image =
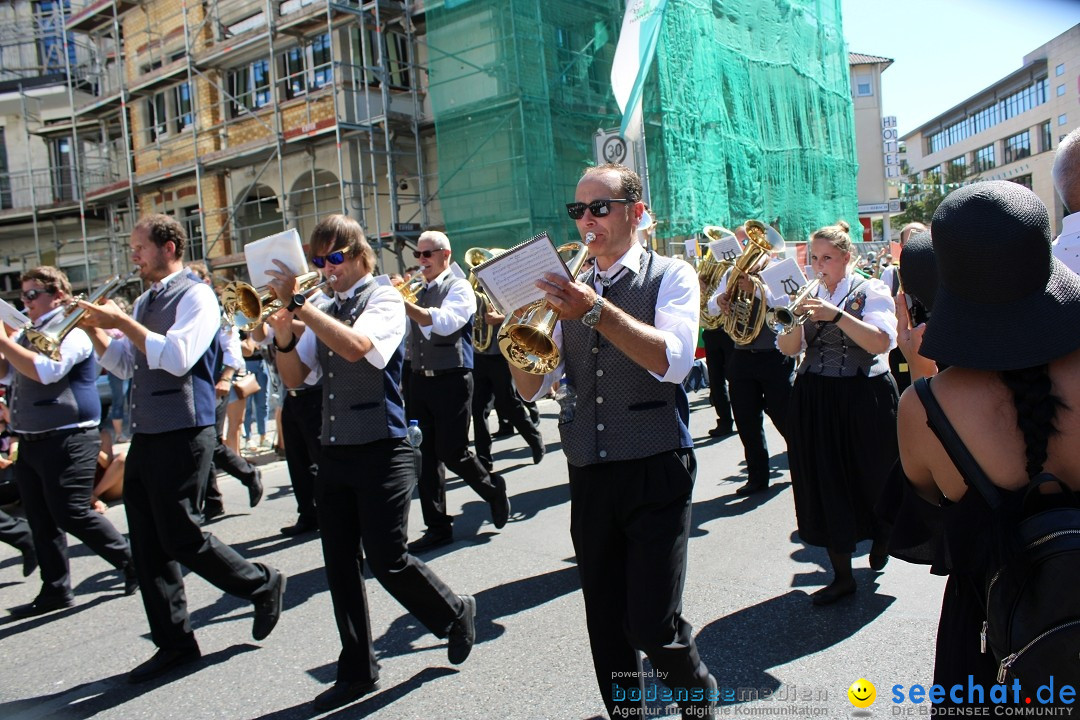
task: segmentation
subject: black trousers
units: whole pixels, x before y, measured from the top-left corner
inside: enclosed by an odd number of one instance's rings
[[[378,678],[378,665],[373,646],[362,565],[365,556],[373,575],[387,591],[437,637],[446,637],[452,623],[464,612],[463,602],[421,561],[408,553],[406,544],[409,507],[416,482],[416,451],[402,439],[389,439],[363,445],[323,447],[316,484],[316,504],[327,577],[342,649],[337,667],[337,681],[372,681]]]
[[[787,438],[786,417],[795,374],[795,360],[775,350],[762,350],[736,349],[731,353],[726,370],[734,419],[743,446],[749,483],[767,485],[769,481],[769,456],[763,424],[764,412],[768,414],[774,426]]]
[[[514,389],[507,361],[501,354],[493,355],[474,355],[472,410],[474,441],[477,457],[483,462],[491,463],[492,440],[484,411],[490,399],[494,397],[494,407],[500,419],[509,421],[532,450],[536,451],[543,447],[543,441],[538,428],[532,421],[520,397]]]
[[[703,330],[702,336],[709,376],[710,403],[714,407],[717,417],[718,426],[731,426],[733,422],[733,416],[726,377],[726,365],[728,359],[734,351],[734,343],[730,336],[722,329],[715,330]]]
[[[287,392],[283,400],[281,420],[285,457],[297,505],[300,523],[313,524],[317,522],[314,497],[315,482],[321,450],[319,442],[322,418],[322,388],[318,386]]]
[[[691,510],[691,496],[696,474],[696,460],[692,450],[684,449],[641,459],[569,468],[571,500],[571,536],[574,543],[597,682],[611,718],[619,707],[644,716],[644,705],[639,691],[636,703],[626,694],[627,688],[644,688],[639,650],[648,656],[654,668],[665,673],[664,681],[670,688],[707,688],[708,671],[698,653],[690,624],[681,616]]]
[[[249,562],[237,552],[200,528],[199,521],[198,496],[210,469],[211,457],[218,438],[214,427],[208,426],[155,434],[135,433],[127,457],[124,481],[124,499],[132,542],[133,557],[153,642],[162,649],[186,649],[195,645],[186,603],[181,564],[225,592],[247,600],[255,600],[269,589],[270,572],[266,567]]]
[[[215,410],[216,436],[217,441],[213,450],[212,463],[207,475],[204,501],[199,506],[200,512],[204,505],[223,507],[223,498],[217,482],[216,471],[221,470],[238,479],[246,486],[250,486],[256,475],[254,466],[240,455],[223,443],[223,437],[228,395],[217,398]]]
[[[24,518],[12,516],[0,510],[0,540],[20,550],[32,546],[33,542],[31,531],[28,523]]]
[[[490,503],[501,495],[502,490],[496,487],[490,475],[469,448],[468,432],[470,421],[473,378],[469,370],[428,377],[414,372],[410,380],[407,412],[409,419],[417,419],[423,435],[421,446],[421,469],[419,479],[419,493],[424,523],[429,530],[439,532],[450,531],[453,519],[446,513],[445,476],[440,463],[462,478],[481,498]]]
[[[105,517],[91,508],[90,500],[100,443],[97,430],[74,430],[38,440],[23,439],[19,445],[19,459],[14,465],[16,482],[32,533],[43,585],[41,597],[72,597],[67,546],[66,533],[70,533],[116,568],[122,568],[132,560],[128,542]]]

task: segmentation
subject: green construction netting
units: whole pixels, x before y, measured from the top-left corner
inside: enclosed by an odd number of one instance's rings
[[[659,47],[644,97],[649,183],[661,239],[693,234],[707,224],[737,225],[749,217],[773,222],[789,240],[804,239],[810,230],[843,217],[857,227],[856,170],[853,114],[838,0],[668,0]],[[621,118],[611,94],[609,74],[624,10],[623,0],[448,0],[427,12],[429,88],[437,139],[438,182],[435,188],[446,228],[455,247],[507,247],[545,230],[558,242],[577,235],[562,206],[570,200],[582,167],[594,162],[593,138],[598,129],[617,127]]]

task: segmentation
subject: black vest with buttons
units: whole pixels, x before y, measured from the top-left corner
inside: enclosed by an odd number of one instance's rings
[[[10,407],[12,428],[18,432],[42,432],[85,422],[99,422],[101,413],[101,404],[95,383],[100,370],[92,352],[86,359],[74,365],[65,376],[50,384],[42,384],[15,371],[11,388]],[[26,348],[30,347],[24,332],[18,339],[18,344]],[[74,329],[74,333],[82,333],[82,329]]]
[[[376,368],[364,358],[350,363],[321,342],[317,343],[318,358],[322,371],[323,413],[320,443],[325,446],[360,445],[389,438],[403,438],[406,433],[404,404],[400,389],[401,372],[404,350],[403,342],[396,348],[383,369]],[[325,310],[334,318],[351,327],[363,312],[370,297],[378,286],[373,279],[357,289],[352,297],[339,304],[332,304]]]
[[[692,447],[688,426],[689,410],[687,396],[681,384],[660,381],[621,352],[597,331],[574,320],[562,322],[566,379],[576,397],[576,405],[560,427],[563,450],[570,464],[579,467],[598,463],[646,458],[666,451]],[[654,325],[656,305],[662,280],[675,261],[648,250],[641,255],[641,266],[637,273],[627,272],[603,292],[605,300],[645,324]],[[594,272],[589,269],[581,279],[591,285]]]
[[[474,314],[461,328],[447,336],[443,336],[433,333],[426,339],[414,322],[408,335],[410,361],[412,370],[430,370],[437,371],[458,368],[472,369],[474,350],[472,342],[472,327],[476,319]],[[426,308],[437,308],[441,306],[453,285],[460,282],[468,285],[468,281],[453,275],[448,275],[435,286],[424,289],[418,294],[417,305]]]

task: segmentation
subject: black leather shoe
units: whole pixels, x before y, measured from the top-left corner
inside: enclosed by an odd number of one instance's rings
[[[8,609],[11,615],[22,618],[32,617],[71,607],[74,605],[74,598],[69,596],[51,597],[46,597],[38,596],[33,602]]]
[[[746,496],[766,491],[768,490],[768,483],[752,482],[747,482],[736,490],[736,495],[741,496]]]
[[[366,695],[379,689],[379,680],[373,681],[339,681],[329,689],[319,694],[313,701],[314,708],[320,712],[326,712],[352,703]]]
[[[271,579],[269,588],[262,599],[256,601],[252,636],[258,642],[268,637],[276,625],[280,617],[283,604],[283,596],[286,585],[286,576],[274,568],[269,568]]]
[[[261,471],[258,467],[254,467],[254,476],[248,485],[249,499],[249,505],[252,509],[259,504],[263,496],[264,490],[261,480]]]
[[[416,553],[425,551],[451,544],[453,540],[452,530],[440,531],[433,531],[429,530],[420,538],[408,544],[408,549],[410,553]]]
[[[133,669],[128,675],[128,683],[141,683],[158,677],[173,669],[197,660],[201,657],[201,652],[197,645],[186,649],[159,649],[152,658]]]
[[[122,569],[124,580],[124,596],[132,596],[138,590],[139,584],[133,562],[129,561]]]
[[[24,577],[30,576],[36,569],[38,565],[35,549],[32,542],[28,542],[24,547],[19,548],[22,554],[22,573]]]
[[[544,457],[546,453],[546,447],[542,442],[538,447],[531,448],[533,465],[539,464]]]
[[[289,536],[296,536],[310,532],[314,532],[318,530],[317,522],[300,519],[293,525],[280,528],[281,535]]]
[[[502,529],[508,521],[511,509],[510,502],[507,492],[505,479],[498,475],[492,474],[491,477],[493,483],[500,492],[499,496],[489,503],[491,509],[493,526],[497,529]]]
[[[709,436],[716,438],[721,438],[730,436],[735,434],[735,429],[731,426],[719,426],[718,426],[708,431]]]
[[[223,505],[209,505],[204,506],[203,512],[202,525],[205,525],[211,522],[215,519],[223,515],[225,511]]]
[[[470,595],[460,595],[464,608],[462,616],[457,619],[451,627],[448,636],[448,660],[456,666],[462,663],[468,658],[475,641],[475,626],[476,604],[475,598]]]

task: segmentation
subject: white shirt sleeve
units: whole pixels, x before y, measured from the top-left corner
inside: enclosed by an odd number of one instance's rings
[[[238,329],[234,326],[230,326],[219,328],[218,338],[222,347],[223,355],[222,359],[223,365],[238,371],[244,369],[245,365],[244,359],[242,353],[242,347]]]
[[[407,321],[404,303],[401,295],[394,287],[378,286],[369,297],[364,310],[356,320],[352,328],[353,332],[366,337],[372,342],[373,347],[365,356],[366,360],[378,369],[384,369],[392,356],[403,340]]]
[[[887,352],[896,347],[897,325],[895,311],[895,303],[890,290],[881,280],[873,279],[867,279],[859,289],[866,292],[866,302],[862,314],[862,320],[887,333],[890,339],[889,347]]]
[[[55,362],[42,354],[37,354],[34,360],[34,364],[42,384],[48,385],[56,382],[68,374],[75,365],[89,357],[93,352],[93,346],[87,334],[81,328],[76,328],[65,337],[60,348],[61,359]]]
[[[439,282],[452,282],[451,286],[441,306],[428,308],[433,323],[427,327],[417,324],[424,338],[430,339],[432,334],[443,336],[447,336],[462,328],[470,318],[475,315],[477,306],[475,294],[469,282],[460,280],[455,281],[450,277],[444,278]]]
[[[305,385],[312,386],[318,383],[322,376],[321,366],[318,359],[317,346],[317,339],[315,333],[306,328],[299,339],[295,351],[302,364],[310,369],[304,380]]]
[[[148,368],[164,370],[178,377],[185,375],[208,349],[220,328],[220,311],[214,291],[208,286],[200,283],[194,285],[180,298],[174,323],[165,335],[153,333],[148,334],[145,343]]]
[[[697,274],[687,262],[676,260],[661,280],[656,307],[654,325],[666,338],[666,353],[669,365],[668,371],[662,376],[649,372],[660,382],[681,383],[689,373],[695,360],[700,314],[700,287]]]

